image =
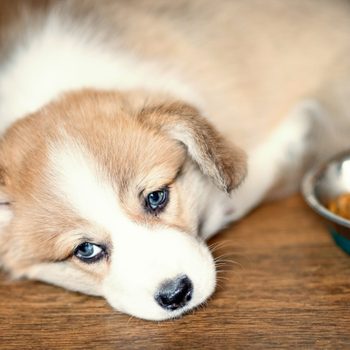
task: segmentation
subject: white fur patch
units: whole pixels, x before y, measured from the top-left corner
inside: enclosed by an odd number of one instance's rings
[[[111,185],[107,183],[105,174],[96,166],[96,162],[83,146],[78,144],[72,140],[67,140],[61,145],[55,145],[51,146],[50,155],[51,164],[48,165],[52,185],[56,192],[65,202],[69,203],[71,207],[77,214],[91,222],[103,227],[107,230],[112,231],[116,230],[116,225],[127,225],[128,223],[117,202],[117,196],[116,192]]]
[[[118,202],[118,192],[107,180],[103,169],[98,169],[93,159],[83,147],[70,139],[64,143],[52,145],[50,152],[49,175],[54,190],[59,197],[71,206],[76,213],[90,222],[103,228],[110,233],[113,245],[109,274],[105,278],[102,288],[102,293],[112,306],[120,310],[145,319],[159,320],[177,316],[204,301],[213,291],[215,287],[215,266],[211,255],[207,247],[191,235],[172,229],[161,227],[153,229],[135,223],[124,213]],[[165,310],[158,305],[154,298],[155,294],[162,283],[167,280],[176,278],[181,275],[187,275],[193,283],[193,298],[185,308],[173,312]],[[60,281],[54,281],[51,275],[47,279],[52,283],[60,284]],[[46,272],[40,271],[40,278],[44,277]]]
[[[11,210],[9,205],[1,204],[0,202],[0,235],[2,229],[9,224],[13,216],[13,214]]]

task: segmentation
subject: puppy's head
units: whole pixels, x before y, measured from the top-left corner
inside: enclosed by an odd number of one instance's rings
[[[7,131],[0,144],[0,263],[14,275],[37,279],[89,294],[104,296],[112,306],[122,311],[145,319],[160,320],[178,316],[201,303],[214,291],[216,278],[214,262],[207,248],[198,236],[198,230],[203,194],[212,183],[227,193],[241,181],[245,167],[244,157],[239,150],[227,144],[209,124],[199,116],[196,110],[181,103],[145,102],[129,94],[85,91],[68,95],[16,123]]]

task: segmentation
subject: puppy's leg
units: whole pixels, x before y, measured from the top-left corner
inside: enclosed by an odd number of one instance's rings
[[[239,219],[256,206],[267,197],[275,197],[294,192],[298,189],[301,178],[307,166],[316,161],[318,148],[317,145],[320,137],[320,133],[328,119],[325,113],[318,103],[313,101],[305,100],[295,107],[284,122],[276,129],[268,140],[249,155],[248,160],[248,174],[246,179],[242,186],[232,193],[232,199],[234,207],[234,212],[231,219],[234,221]]]

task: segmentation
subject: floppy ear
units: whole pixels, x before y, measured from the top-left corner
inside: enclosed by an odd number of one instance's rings
[[[151,107],[145,107],[140,114],[141,119],[164,131],[174,139],[177,140],[186,146],[188,154],[199,167],[202,172],[211,178],[218,188],[224,191],[229,192],[240,184],[244,178],[246,173],[246,155],[242,150],[225,140],[211,124],[199,114],[198,110],[186,104],[178,102]]]

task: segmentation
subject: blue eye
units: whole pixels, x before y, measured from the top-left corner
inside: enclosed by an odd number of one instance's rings
[[[74,255],[82,261],[88,263],[94,262],[99,260],[104,256],[106,252],[104,248],[98,245],[88,242],[84,242],[77,247],[74,252]]]
[[[147,196],[146,201],[146,207],[151,210],[151,211],[156,212],[164,208],[166,205],[168,201],[168,189],[164,188],[164,189],[152,192]]]

